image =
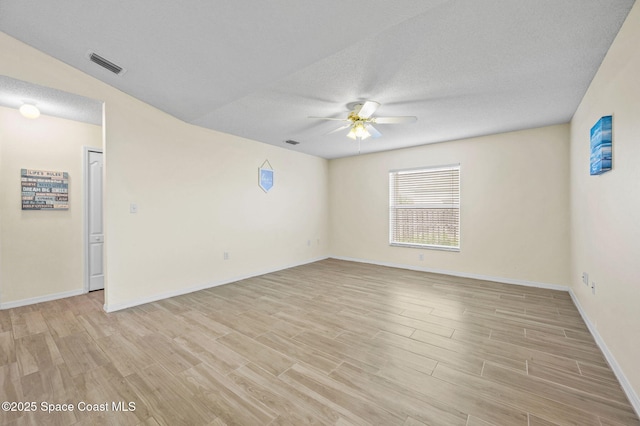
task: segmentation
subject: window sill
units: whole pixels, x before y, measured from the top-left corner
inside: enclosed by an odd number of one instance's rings
[[[423,249],[443,251],[460,252],[460,248],[458,247],[439,246],[433,245],[408,244],[402,243],[390,243],[389,245],[393,247],[399,247],[412,248]]]

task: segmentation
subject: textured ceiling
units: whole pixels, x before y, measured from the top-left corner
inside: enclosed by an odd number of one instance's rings
[[[365,153],[568,122],[573,114],[632,5],[634,0],[372,0],[368,1],[254,0],[177,2],[172,0],[101,1],[73,0],[0,0],[0,30],[186,122],[306,153],[331,158],[358,154],[357,143],[345,137],[346,131],[325,135],[341,123],[307,119],[308,116],[346,117],[350,101],[373,100],[382,103],[375,116],[417,115],[417,123],[377,126],[384,136],[363,141],[360,149]],[[86,59],[90,50],[127,69],[123,75],[115,76]],[[301,142],[295,146],[283,143],[287,138]]]
[[[24,103],[36,105],[42,114],[88,123],[98,125],[102,125],[102,102],[51,88],[41,86],[4,76],[0,76],[0,106],[19,109]]]

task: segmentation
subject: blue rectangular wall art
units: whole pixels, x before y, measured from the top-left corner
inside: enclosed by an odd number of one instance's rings
[[[599,175],[612,169],[612,116],[604,116],[591,128],[590,135],[590,175]]]

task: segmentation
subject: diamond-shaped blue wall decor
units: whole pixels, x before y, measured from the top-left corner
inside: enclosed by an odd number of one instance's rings
[[[274,170],[270,168],[271,166],[267,159],[259,169],[259,186],[263,191],[267,192],[273,187],[274,183]],[[269,168],[265,168],[265,164],[269,164]]]

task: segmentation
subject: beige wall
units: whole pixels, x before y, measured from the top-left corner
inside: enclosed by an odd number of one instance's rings
[[[336,256],[465,274],[493,277],[510,281],[522,281],[566,286],[568,278],[568,198],[568,124],[535,129],[334,160],[330,161],[330,221],[332,252]],[[461,252],[452,252],[388,246],[388,170],[452,164],[461,164]],[[419,254],[424,254],[424,261],[419,260]]]
[[[591,322],[625,374],[636,394],[640,395],[640,154],[640,22],[640,4],[636,3],[612,46],[571,122],[571,248],[572,252],[571,283],[574,292]],[[613,170],[599,176],[589,176],[589,130],[601,116],[613,114]],[[591,281],[596,283],[595,296],[582,281],[582,272],[587,272]],[[636,399],[636,407],[640,407],[640,400]]]
[[[0,50],[8,60],[0,62],[0,74],[105,101],[105,216],[107,276],[106,303],[109,310],[214,284],[314,260],[328,255],[328,166],[326,160],[189,125],[131,97],[0,32]],[[267,195],[257,185],[258,168],[267,158],[275,170],[275,186]],[[129,203],[138,203],[138,214],[129,214]],[[230,252],[230,260],[223,260],[223,251]]]
[[[31,120],[22,117],[17,110],[0,107],[0,179],[1,185],[0,208],[0,284],[0,304],[4,304],[62,293],[83,292],[83,146],[102,147],[102,127],[94,125],[46,116]],[[69,172],[70,205],[68,210],[50,211],[21,211],[20,172],[21,168],[62,171]]]
[[[107,206],[108,264],[109,299],[121,303],[128,300],[142,300],[156,294],[171,294],[181,285],[188,288],[201,286],[302,263],[328,255],[327,218],[327,162],[321,159],[191,126],[165,116],[155,117],[159,112],[151,110],[136,113],[144,122],[120,123],[123,134],[108,133],[106,153],[107,188],[120,188],[116,191],[108,190]],[[275,171],[274,187],[266,194],[258,186],[258,168],[267,158]],[[129,203],[138,203],[139,212],[134,215],[129,213]],[[107,105],[107,120],[113,125],[113,117]],[[144,123],[145,118],[162,125],[155,126]],[[110,143],[112,137],[125,143]],[[229,260],[224,260],[223,252],[229,252]],[[117,113],[117,120],[124,111],[120,108]]]

